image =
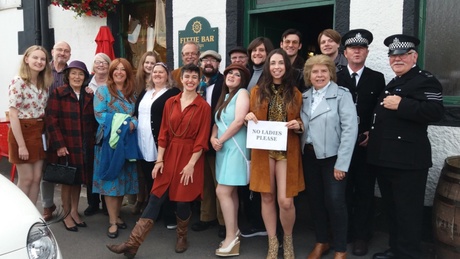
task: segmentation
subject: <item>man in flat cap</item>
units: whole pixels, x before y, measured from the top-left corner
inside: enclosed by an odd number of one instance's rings
[[[248,56],[246,48],[239,46],[235,46],[237,47],[232,48],[228,53],[229,56],[232,64],[241,64],[246,67],[248,68]]]
[[[349,219],[348,230],[349,241],[353,241],[352,254],[359,256],[367,255],[368,250],[368,242],[373,235],[372,226],[374,214],[374,202],[375,174],[370,170],[366,160],[368,136],[371,125],[373,110],[377,103],[379,95],[383,90],[385,86],[385,80],[383,74],[364,66],[369,52],[368,46],[373,40],[373,36],[370,31],[363,29],[355,29],[348,32],[342,37],[341,42],[344,47],[344,54],[348,62],[347,68],[337,72],[337,84],[345,87],[349,89],[352,95],[357,111],[359,125],[358,126],[358,140],[355,146],[349,170],[347,173],[347,203]]]
[[[225,226],[223,217],[218,198],[217,200],[215,190],[217,185],[215,171],[215,150],[211,148],[205,153],[204,183],[203,194],[203,199],[201,202],[200,217],[200,221],[192,225],[192,230],[197,231],[202,231],[219,224],[218,236],[225,239]],[[222,59],[220,54],[213,50],[207,50],[202,52],[199,58],[201,65],[201,69],[203,73],[200,83],[197,89],[198,94],[207,101],[213,111],[215,110],[218,100],[221,94],[222,86],[224,79],[223,74],[219,72],[219,66]],[[210,127],[212,128],[214,123],[214,116],[211,116],[211,123]]]
[[[432,165],[431,148],[427,133],[427,128],[430,123],[439,121],[443,117],[444,109],[442,101],[442,87],[440,83],[431,73],[422,70],[416,64],[418,56],[416,48],[420,41],[416,38],[408,35],[399,34],[390,36],[385,39],[384,44],[389,47],[389,63],[396,76],[385,88],[374,111],[368,145],[368,160],[376,174],[384,205],[388,214],[389,236],[389,249],[382,253],[374,254],[373,259],[404,258],[421,258],[422,215],[428,170]]]

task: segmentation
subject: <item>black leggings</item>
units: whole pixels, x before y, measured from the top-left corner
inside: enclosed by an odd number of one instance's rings
[[[160,197],[158,197],[152,194],[150,196],[148,204],[144,210],[142,214],[141,218],[148,218],[154,220],[152,221],[156,221],[159,215],[160,210],[162,205],[168,197],[168,190]],[[188,219],[190,217],[191,213],[191,202],[176,202],[176,215],[179,219],[184,220]]]

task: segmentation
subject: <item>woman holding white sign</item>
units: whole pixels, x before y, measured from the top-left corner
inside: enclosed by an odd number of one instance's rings
[[[248,183],[248,171],[246,165],[249,152],[246,148],[246,128],[244,125],[244,118],[249,110],[249,93],[245,88],[248,82],[250,75],[249,70],[244,66],[240,64],[231,64],[224,71],[225,79],[222,88],[222,92],[216,107],[215,122],[212,131],[210,141],[213,147],[216,151],[216,179],[218,183],[216,193],[220,202],[226,227],[226,238],[221,242],[221,246],[216,251],[216,255],[221,256],[232,256],[239,255],[239,249],[240,243],[238,225],[238,208],[239,204],[238,197],[237,186],[246,186]]]
[[[260,83],[251,90],[250,99],[250,111],[245,117],[246,121],[253,120],[256,124],[258,120],[267,121],[285,122],[288,129],[287,142],[287,151],[252,149],[251,154],[251,165],[250,190],[262,193],[262,215],[268,235],[269,244],[267,258],[278,258],[278,240],[276,234],[277,220],[276,199],[279,205],[279,215],[284,234],[283,241],[284,258],[295,258],[292,237],[292,233],[295,220],[295,208],[293,198],[299,194],[305,187],[302,169],[299,134],[303,133],[303,124],[300,118],[300,111],[302,104],[302,96],[294,84],[293,69],[286,53],[281,49],[274,49],[269,55],[263,69],[263,77]]]
[[[333,241],[332,246],[335,251],[335,259],[346,258],[347,236],[347,211],[345,198],[346,182],[346,173],[349,167],[358,131],[358,124],[356,110],[352,97],[348,89],[339,86],[334,82],[336,78],[335,65],[332,59],[325,55],[318,55],[308,59],[304,68],[304,75],[305,81],[314,86],[303,94],[302,119],[305,125],[305,132],[303,133],[301,145],[303,152],[304,173],[307,185],[307,192],[315,227],[316,243],[308,258],[319,258],[330,249],[330,230],[332,230]]]

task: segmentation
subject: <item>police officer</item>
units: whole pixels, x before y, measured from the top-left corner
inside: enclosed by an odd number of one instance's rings
[[[428,124],[439,121],[443,117],[442,88],[440,83],[431,73],[422,70],[416,64],[418,56],[416,46],[421,42],[416,37],[399,34],[387,37],[383,43],[389,48],[389,63],[396,76],[385,88],[374,111],[373,122],[369,133],[368,152],[368,162],[374,166],[383,201],[389,218],[389,249],[382,253],[374,254],[373,259],[404,258],[421,258],[420,244],[421,240],[422,213],[428,170],[432,165],[431,148],[427,133]]]
[[[371,125],[373,110],[377,103],[379,95],[383,90],[385,86],[385,80],[383,74],[364,66],[369,52],[368,46],[373,40],[373,36],[370,31],[363,29],[354,29],[346,33],[342,38],[342,45],[345,47],[344,54],[347,59],[348,63],[346,67],[337,73],[337,84],[345,87],[349,89],[352,95],[357,111],[359,119],[358,140],[355,146],[349,170],[347,176],[347,202],[349,217],[348,237],[349,241],[353,241],[352,253],[357,256],[363,256],[367,254],[368,250],[368,242],[372,235],[372,225],[374,213],[374,198],[375,174],[370,170],[366,160],[368,136]]]

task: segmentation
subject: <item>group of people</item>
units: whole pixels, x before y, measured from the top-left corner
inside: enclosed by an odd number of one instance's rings
[[[10,83],[9,100],[11,127],[9,137],[10,161],[17,164],[19,178],[18,185],[33,202],[37,201],[45,155],[41,134],[46,133],[48,140],[47,161],[57,163],[65,163],[77,167],[77,177],[74,184],[62,187],[63,222],[66,230],[75,231],[87,225],[77,213],[81,183],[88,186],[88,205],[84,215],[91,215],[97,212],[102,197],[109,216],[108,237],[117,238],[119,229],[128,228],[119,215],[124,195],[137,194],[135,209],[141,215],[127,240],[120,244],[107,246],[110,251],[133,258],[163,210],[164,218],[175,221],[177,237],[175,251],[181,253],[187,250],[189,243],[187,238],[192,202],[201,199],[200,220],[190,227],[195,231],[202,231],[219,224],[219,237],[223,238],[214,253],[218,256],[239,256],[241,237],[268,236],[267,259],[278,258],[279,243],[278,234],[282,233],[283,258],[295,258],[292,231],[296,220],[295,196],[306,190],[312,216],[316,242],[307,259],[319,258],[331,249],[335,251],[334,258],[347,258],[347,242],[353,242],[352,254],[366,256],[372,233],[374,186],[377,178],[389,219],[390,249],[373,255],[373,259],[406,258],[420,258],[420,230],[425,186],[428,170],[431,165],[431,150],[427,135],[427,124],[440,120],[443,115],[442,88],[436,77],[416,66],[418,38],[402,34],[389,36],[384,43],[389,49],[389,64],[397,76],[386,86],[383,74],[366,67],[365,63],[373,37],[372,33],[364,29],[351,30],[342,36],[335,30],[325,29],[317,38],[322,54],[304,59],[298,54],[302,47],[302,34],[294,29],[288,29],[281,37],[279,49],[266,37],[257,37],[245,48],[237,47],[229,51],[231,63],[222,73],[218,72],[222,56],[214,50],[201,51],[197,42],[185,42],[181,51],[183,66],[172,71],[152,52],[146,52],[140,59],[136,75],[127,59],[119,58],[112,61],[104,54],[95,55],[92,76],[83,62],[76,60],[67,65],[70,55],[70,46],[64,42],[57,43],[52,50],[53,61],[49,61],[47,51],[39,46],[32,46],[25,52],[19,75]],[[261,121],[283,122],[287,130],[287,145],[284,151],[246,148],[247,124]],[[45,219],[49,219],[56,207],[42,186]],[[238,214],[240,204],[248,218],[250,229],[239,229]]]

